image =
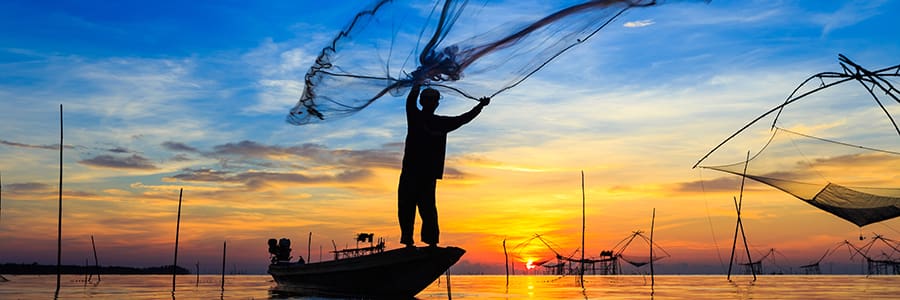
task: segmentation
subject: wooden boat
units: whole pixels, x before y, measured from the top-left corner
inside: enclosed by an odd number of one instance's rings
[[[456,247],[407,247],[398,249],[316,263],[295,263],[277,262],[270,265],[268,271],[278,285],[272,291],[284,293],[312,295],[387,298],[412,298],[437,279],[462,257],[466,250]]]

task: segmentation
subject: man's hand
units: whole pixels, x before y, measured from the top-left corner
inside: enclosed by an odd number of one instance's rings
[[[429,80],[432,75],[428,74],[433,70],[426,70],[421,66],[411,73],[410,74],[414,83],[424,84],[428,79]]]
[[[489,97],[483,97],[478,100],[479,102],[479,104],[478,105],[483,107],[489,105],[491,98]]]
[[[421,68],[420,68],[418,69],[417,69],[411,73],[410,72],[411,79],[415,82],[420,83],[424,80],[424,76],[423,72]]]

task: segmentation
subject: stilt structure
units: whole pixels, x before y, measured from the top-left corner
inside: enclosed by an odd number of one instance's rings
[[[812,263],[800,267],[802,274],[822,274],[820,263],[826,258],[837,252],[837,250],[843,247],[847,247],[849,251],[851,260],[858,255],[866,260],[866,275],[900,275],[900,259],[897,258],[900,256],[900,242],[886,238],[876,233],[873,238],[868,242],[858,247],[845,240],[828,249],[819,259]],[[881,252],[881,258],[877,259],[868,253],[873,252]],[[880,242],[882,248],[877,250],[875,246]]]
[[[639,268],[653,263],[654,261],[669,257],[670,255],[667,251],[649,238],[644,235],[642,231],[637,230],[614,246],[610,253],[612,257],[616,258],[615,263],[619,264],[619,260],[624,261],[634,267]],[[644,241],[650,249],[651,255],[645,258],[626,256],[625,253],[626,249],[638,238]],[[651,224],[652,229],[655,225],[655,215]],[[617,265],[616,268],[621,268]]]
[[[844,242],[867,261],[867,276],[872,275],[900,275],[900,260],[896,259],[896,254],[900,252],[899,246],[900,242],[888,239],[880,235],[876,234],[869,242],[859,247],[857,247],[848,241]],[[881,252],[880,258],[870,254],[878,241],[893,251],[888,253],[884,250],[878,251]]]
[[[767,253],[757,260],[749,263],[742,263],[744,274],[764,274],[763,261],[770,257],[775,257],[771,255],[778,253],[780,255],[782,254],[773,248],[771,248]],[[770,274],[785,274],[784,268],[773,262],[773,264],[780,270],[776,271],[771,271]]]

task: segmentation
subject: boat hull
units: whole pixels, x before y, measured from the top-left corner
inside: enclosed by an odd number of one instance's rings
[[[271,264],[268,271],[277,284],[273,291],[311,295],[408,298],[415,296],[438,278],[464,254],[465,250],[455,247],[421,247],[419,248],[402,248],[364,256],[309,264]]]

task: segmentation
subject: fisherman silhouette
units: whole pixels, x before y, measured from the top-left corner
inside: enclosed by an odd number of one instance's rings
[[[413,233],[417,206],[422,221],[421,230],[421,241],[435,248],[439,241],[439,232],[435,193],[437,180],[442,179],[446,150],[447,134],[472,120],[479,115],[483,107],[490,103],[490,97],[484,97],[469,111],[458,116],[443,116],[435,115],[441,96],[437,90],[430,88],[423,89],[420,96],[421,81],[417,80],[413,85],[406,100],[407,133],[398,191],[398,217],[401,229],[401,243],[414,248]],[[416,104],[417,97],[422,107],[421,111]]]

